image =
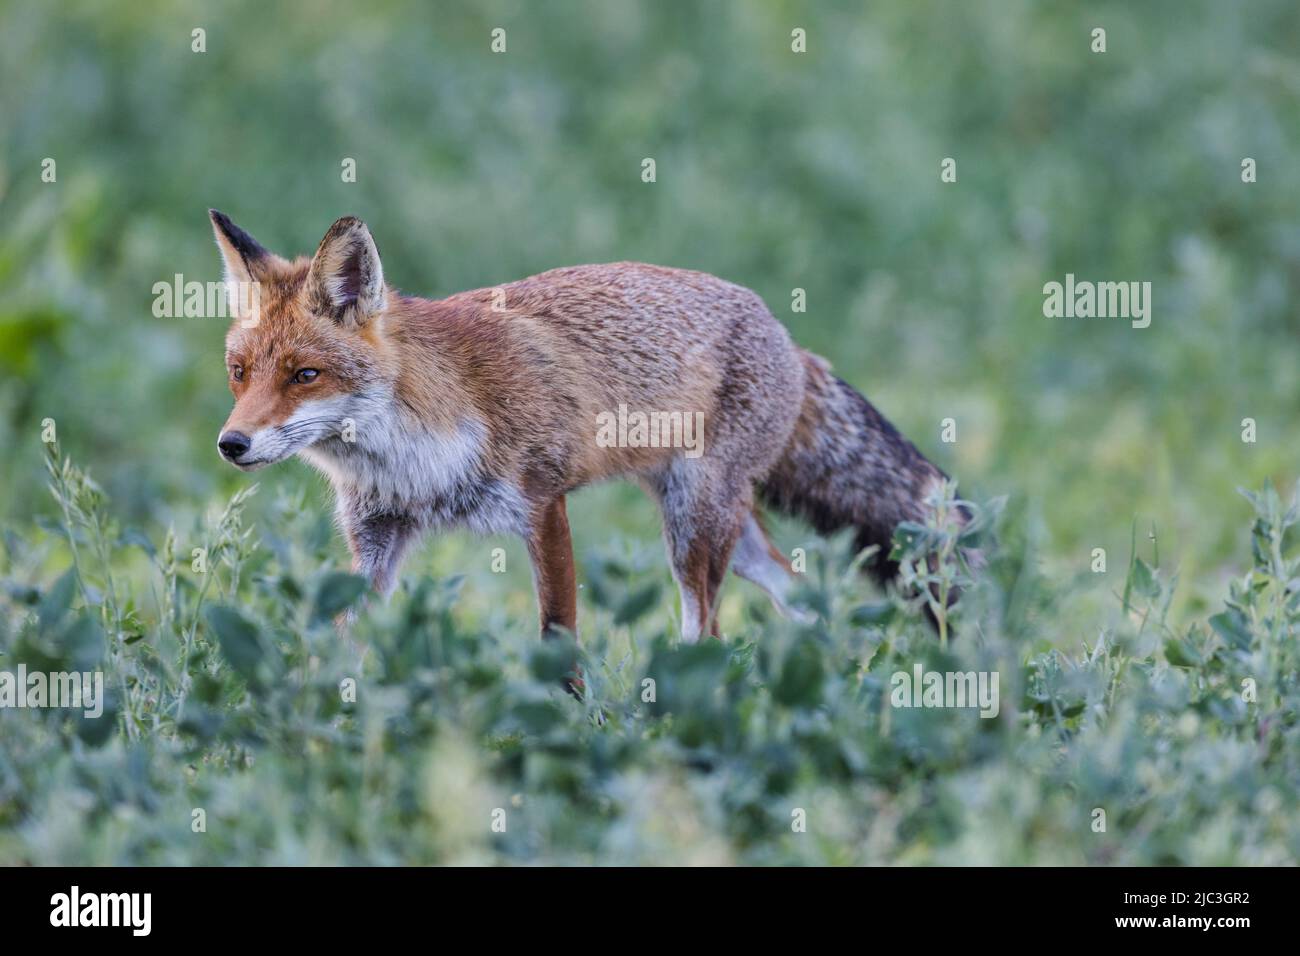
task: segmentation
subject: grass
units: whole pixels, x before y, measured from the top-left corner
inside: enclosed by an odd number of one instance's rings
[[[187,556],[173,531],[158,545],[139,533],[121,534],[94,482],[52,447],[49,480],[62,522],[29,542],[7,536],[0,621],[0,669],[103,670],[109,706],[98,721],[60,710],[0,711],[0,861],[25,864],[444,863],[1064,864],[1252,864],[1292,862],[1300,849],[1297,655],[1299,506],[1284,506],[1271,488],[1252,496],[1251,561],[1208,621],[1170,622],[1171,587],[1157,561],[1134,553],[1108,624],[1063,650],[1033,650],[1058,598],[999,504],[977,508],[979,539],[1000,523],[1002,542],[961,540],[943,522],[900,529],[895,548],[914,582],[964,589],[944,644],[918,611],[937,602],[928,588],[894,589],[869,601],[853,558],[838,540],[810,552],[800,600],[820,621],[802,628],[775,617],[763,599],[741,591],[726,640],[680,646],[664,611],[663,572],[607,548],[585,559],[584,641],[538,641],[531,614],[472,629],[462,619],[465,578],[408,577],[391,603],[365,607],[360,580],[337,568],[315,509],[282,498],[266,525],[246,525],[247,489],[209,517],[200,550]],[[898,707],[894,674],[924,671],[998,673],[1000,706],[991,720],[971,709]],[[38,582],[20,571],[51,548],[73,556],[69,568]],[[139,594],[119,574],[134,552],[148,559],[150,588]],[[587,699],[575,702],[560,687],[577,654],[587,677]],[[981,543],[992,560],[973,577],[959,556]],[[349,639],[331,621],[354,604],[360,612]]]

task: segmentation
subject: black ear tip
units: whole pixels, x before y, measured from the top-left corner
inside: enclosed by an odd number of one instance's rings
[[[365,222],[358,217],[350,215],[346,215],[337,219],[330,230],[336,234],[348,232],[358,229],[367,229]]]
[[[252,258],[264,256],[266,252],[254,238],[235,224],[226,215],[215,209],[209,209],[209,215],[216,229],[240,254],[246,261]]]

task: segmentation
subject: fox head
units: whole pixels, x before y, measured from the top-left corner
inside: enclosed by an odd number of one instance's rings
[[[228,303],[234,304],[235,317],[226,339],[226,368],[235,404],[217,439],[221,456],[244,471],[259,468],[331,439],[349,440],[349,431],[383,398],[386,379],[381,325],[390,300],[377,249],[365,223],[351,216],[338,219],[326,233],[313,257],[288,261],[268,251],[221,212],[210,210],[216,241],[224,261]]]

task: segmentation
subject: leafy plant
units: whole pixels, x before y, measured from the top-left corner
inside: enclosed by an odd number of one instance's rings
[[[911,570],[899,587],[863,604],[859,563],[838,539],[812,551],[807,603],[827,611],[815,626],[794,626],[761,610],[729,617],[727,640],[679,646],[672,617],[643,597],[636,615],[618,612],[652,583],[638,562],[606,551],[587,562],[607,623],[582,641],[536,641],[532,617],[489,632],[466,624],[463,581],[415,578],[386,606],[362,603],[359,580],[334,567],[309,511],[281,499],[259,545],[238,496],[193,533],[210,559],[201,573],[178,559],[183,535],[170,528],[158,549],[141,534],[119,535],[91,479],[54,452],[50,481],[64,521],[27,547],[61,542],[69,566],[36,583],[7,579],[0,617],[4,667],[103,669],[115,701],[98,721],[60,711],[0,711],[0,860],[11,863],[670,862],[832,863],[1005,862],[1284,862],[1300,844],[1293,794],[1297,781],[1297,503],[1284,507],[1270,487],[1253,496],[1252,567],[1232,583],[1223,610],[1180,629],[1169,621],[1169,582],[1153,545],[1150,563],[1133,554],[1112,621],[1074,654],[1031,640],[1036,602],[1008,600],[1010,590],[1048,586],[990,543],[1002,503],[975,506],[945,488],[935,523],[902,529],[894,552]],[[994,720],[963,708],[901,709],[891,701],[891,675],[915,669],[1000,674],[1004,697]],[[147,597],[126,586],[124,553],[144,554],[155,582]],[[587,700],[575,702],[560,686],[576,654],[587,678]],[[944,644],[922,612],[952,624]],[[346,637],[333,622],[346,609],[356,613]],[[987,567],[976,573],[965,553],[980,548]]]

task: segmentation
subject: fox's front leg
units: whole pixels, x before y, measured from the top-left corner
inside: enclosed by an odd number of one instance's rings
[[[344,525],[353,559],[352,566],[353,573],[366,577],[370,582],[373,592],[387,599],[396,586],[401,559],[415,535],[415,523],[403,515],[344,512]],[[351,622],[354,615],[350,609],[340,623],[344,626]]]
[[[576,635],[576,575],[564,495],[534,507],[527,543],[537,595],[542,638],[553,635],[558,627]],[[575,664],[576,678],[568,682],[569,689],[580,697],[583,686],[580,671]]]
[[[387,598],[395,588],[401,559],[415,532],[414,524],[405,518],[391,515],[367,515],[344,511],[343,522],[352,556],[352,572],[365,577],[370,581],[373,592]],[[356,653],[359,665],[364,661],[368,648],[349,633],[356,616],[355,605],[335,616],[335,624],[340,636],[344,637]]]
[[[534,576],[542,636],[555,633],[553,628],[560,627],[576,634],[576,577],[564,496],[560,496],[534,509],[527,543]]]

